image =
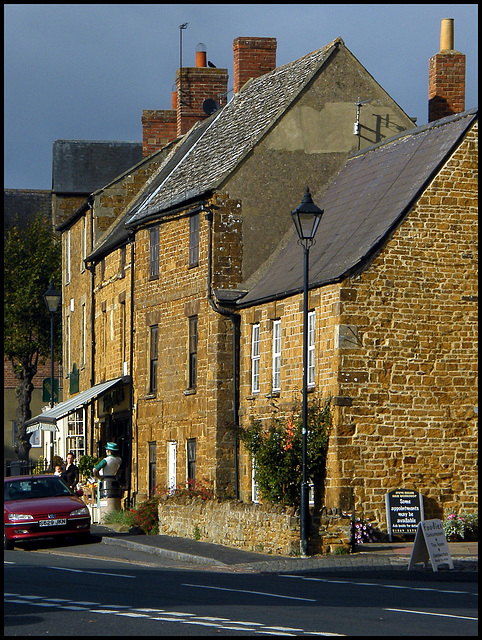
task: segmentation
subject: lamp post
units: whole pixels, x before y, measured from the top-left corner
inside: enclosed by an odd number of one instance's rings
[[[50,348],[51,363],[50,388],[50,407],[54,407],[54,315],[57,311],[61,300],[61,293],[54,288],[53,281],[51,278],[49,288],[44,294],[44,299],[47,309],[50,313],[51,323]],[[50,460],[53,469],[53,434],[51,434],[50,445]]]
[[[309,251],[315,240],[315,236],[324,211],[314,204],[308,187],[307,187],[301,203],[291,214],[299,238],[298,243],[303,247],[304,255],[304,285],[303,308],[303,374],[302,427],[302,474],[300,504],[300,547],[301,555],[306,557],[308,553],[308,527],[309,505],[309,488],[307,476],[307,419],[308,415],[307,406],[308,349],[308,292],[309,270]]]

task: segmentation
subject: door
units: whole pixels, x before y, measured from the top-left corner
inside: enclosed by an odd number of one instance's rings
[[[168,486],[170,494],[174,493],[176,489],[176,464],[177,442],[168,442]]]

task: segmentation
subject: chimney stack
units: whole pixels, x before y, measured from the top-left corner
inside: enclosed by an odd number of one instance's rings
[[[157,151],[180,135],[184,134],[196,123],[209,116],[203,109],[204,100],[211,100],[210,108],[214,101],[223,107],[227,102],[228,69],[216,68],[213,63],[208,63],[206,49],[204,43],[199,43],[196,48],[195,67],[183,67],[177,71],[172,93],[170,110],[144,110],[142,115],[143,137],[143,157],[148,156]],[[234,59],[234,94],[251,78],[255,78],[276,69],[276,53],[277,43],[275,38],[239,37],[233,41]]]
[[[208,114],[203,111],[203,102],[208,99],[213,100],[223,107],[227,102],[227,94],[228,74],[227,69],[217,68],[213,66],[207,66],[207,57],[204,45],[200,43],[197,48],[196,55],[196,67],[184,67],[178,70],[176,74],[177,96],[177,136],[185,133],[196,123],[206,118]]]
[[[175,107],[170,110],[143,110],[142,120],[143,138],[143,158],[151,155],[176,138],[177,134],[176,111]]]
[[[239,37],[233,41],[234,61],[234,93],[237,93],[249,79],[259,77],[275,69],[276,67],[276,53],[277,43],[276,38]]]
[[[463,112],[465,108],[465,55],[454,50],[454,21],[451,17],[441,21],[440,52],[430,58],[429,65],[429,111],[428,118],[429,122],[451,115]]]

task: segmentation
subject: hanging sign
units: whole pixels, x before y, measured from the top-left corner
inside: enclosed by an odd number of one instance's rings
[[[417,563],[424,563],[426,566],[430,560],[434,572],[442,565],[448,565],[449,569],[454,569],[453,563],[444,531],[442,521],[438,519],[434,519],[419,522],[408,569],[413,569]]]
[[[29,434],[34,432],[38,430],[45,431],[56,432],[58,431],[58,427],[54,424],[48,423],[42,423],[40,422],[30,426],[26,428],[26,433]]]
[[[416,534],[418,524],[423,518],[423,499],[422,494],[412,490],[398,489],[386,494],[386,509],[389,538],[391,543],[393,535],[401,535]]]
[[[47,403],[51,401],[51,378],[44,378],[42,382],[42,402]],[[59,392],[58,394],[59,386],[59,382],[58,378],[54,378],[54,385],[53,402],[58,404],[59,398]]]

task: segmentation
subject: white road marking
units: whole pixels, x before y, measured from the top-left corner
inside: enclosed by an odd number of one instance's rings
[[[52,566],[47,568],[58,570],[76,573],[94,574],[95,575],[112,576],[118,578],[131,578],[135,580],[136,576],[130,575],[113,573],[101,572],[85,570],[74,569],[70,568]]]
[[[383,588],[402,589],[413,591],[430,591],[439,593],[473,595],[477,595],[479,594],[460,590],[448,590],[432,588],[413,587],[402,585],[396,585],[353,581],[343,580],[337,580],[326,578],[310,577],[288,574],[280,574],[279,577],[286,578],[292,578],[307,581],[321,582],[331,584],[349,584],[357,586],[371,586]]]
[[[265,596],[286,599],[302,601],[309,602],[317,602],[317,600],[313,599],[282,595],[256,591],[235,589],[219,587],[212,586],[206,585],[199,585],[193,584],[185,583],[181,585],[184,586],[197,588],[201,588],[241,593],[245,593]]]
[[[296,632],[307,635],[317,635],[338,636],[344,634],[316,631],[306,631],[302,629],[277,626],[270,626],[260,622],[232,620],[225,618],[206,616],[198,616],[194,613],[145,608],[136,608],[125,605],[109,605],[91,602],[79,602],[57,598],[50,598],[34,595],[22,595],[17,593],[5,592],[6,603],[16,603],[47,608],[54,608],[77,611],[88,611],[92,613],[114,615],[135,618],[142,618],[150,620],[208,627],[214,627],[220,630],[236,630],[267,635],[281,635],[292,636]],[[93,605],[100,608],[88,608]],[[161,613],[162,615],[151,615]]]
[[[479,619],[473,617],[465,616],[461,616],[449,614],[437,613],[420,611],[389,608],[385,608],[384,610],[397,612],[408,613],[423,615],[429,615],[433,616],[453,618],[460,619],[464,619],[477,621]]]

